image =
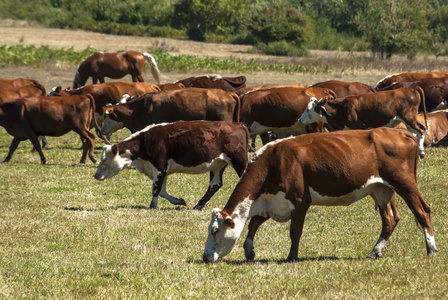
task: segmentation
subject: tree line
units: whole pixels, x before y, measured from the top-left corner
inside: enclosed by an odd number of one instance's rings
[[[418,53],[431,53],[437,56],[448,55],[448,3],[444,0],[248,0],[54,0],[2,0],[0,4],[0,18],[12,18],[37,21],[49,27],[79,29],[115,34],[146,36],[155,36],[202,41],[253,45],[255,51],[276,55],[305,55],[309,49],[352,51],[369,51],[385,59],[394,54],[405,54],[411,57]]]

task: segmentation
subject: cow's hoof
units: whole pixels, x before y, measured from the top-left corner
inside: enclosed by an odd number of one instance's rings
[[[91,159],[92,163],[96,163],[98,161],[94,158],[96,157],[90,157],[90,161]]]
[[[423,152],[419,152],[419,155],[421,159],[425,158],[426,155],[425,152],[421,151]]]
[[[197,204],[197,205],[193,207],[193,209],[198,210],[202,210],[204,207],[204,205],[201,205]]]
[[[369,253],[366,258],[370,259],[375,260],[381,257],[381,254],[379,253],[375,253],[377,252],[373,251]]]
[[[255,256],[255,252],[253,250],[254,248],[252,240],[246,239],[243,246],[245,254],[246,260],[249,261],[254,261]]]
[[[187,205],[184,199],[180,198],[181,199],[177,199],[176,203],[174,203],[172,204],[178,205],[187,206]]]

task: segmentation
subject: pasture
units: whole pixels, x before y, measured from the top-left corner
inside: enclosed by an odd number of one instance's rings
[[[186,199],[188,207],[176,207],[161,198],[157,210],[149,209],[152,181],[134,169],[124,171],[111,179],[101,182],[94,180],[96,165],[88,161],[85,165],[78,164],[80,140],[74,132],[58,138],[48,137],[49,148],[44,151],[48,163],[41,166],[38,153],[31,153],[30,141],[21,143],[9,163],[0,163],[0,298],[8,299],[27,298],[106,298],[183,299],[187,298],[264,299],[298,299],[302,298],[325,299],[442,299],[448,297],[448,261],[446,253],[448,242],[447,218],[448,148],[426,148],[426,159],[419,161],[418,179],[419,187],[425,199],[432,206],[432,220],[439,254],[431,259],[427,258],[423,234],[419,230],[409,209],[401,198],[396,198],[401,219],[386,247],[382,258],[375,260],[365,259],[380,235],[381,221],[372,199],[368,197],[348,207],[311,207],[307,215],[299,251],[299,262],[285,263],[290,246],[289,223],[277,223],[271,220],[262,225],[254,241],[256,257],[254,262],[246,263],[242,246],[247,230],[247,226],[232,252],[216,264],[204,264],[202,260],[211,208],[224,206],[239,178],[231,167],[225,170],[223,186],[201,212],[191,209],[207,188],[209,174],[195,175],[175,174],[168,177],[168,193]],[[308,74],[258,73],[247,75],[249,85],[308,83],[334,79],[374,84],[390,71],[372,72],[359,69],[329,74]],[[39,68],[10,66],[0,69],[0,77],[27,77],[39,80],[48,90],[57,85],[70,86],[77,66],[52,64]],[[12,138],[0,127],[0,161],[6,157]],[[128,130],[122,130],[112,136],[112,142],[118,142],[130,135]],[[166,73],[171,82],[192,74]],[[99,159],[103,143],[96,138],[95,156]]]

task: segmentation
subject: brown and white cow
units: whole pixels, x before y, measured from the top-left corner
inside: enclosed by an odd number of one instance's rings
[[[390,85],[394,83],[394,82],[409,81],[417,80],[425,78],[431,78],[444,77],[448,76],[448,72],[444,72],[435,71],[431,72],[409,72],[396,74],[387,76],[379,81],[375,87],[376,90],[381,90],[381,89]]]
[[[303,88],[295,87],[279,87],[277,88],[260,89],[244,94],[241,99],[240,121],[248,127],[250,132],[251,138],[255,138],[256,135],[260,135],[264,144],[269,142],[267,134],[270,131],[289,133],[296,132],[306,132],[311,130],[305,130],[305,125],[300,122],[299,119],[312,97],[328,99],[334,99],[336,95],[330,90],[318,87]]]
[[[45,89],[43,86],[33,85],[27,85],[29,86],[17,87],[6,87],[0,88],[0,103],[1,103],[21,98],[25,97],[44,96],[46,95]]]
[[[176,81],[175,83],[182,83],[186,87],[211,88],[215,88],[230,92],[235,92],[238,90],[247,86],[246,81],[246,76],[228,77],[223,77],[218,74],[211,74],[209,75],[204,75],[192,77]]]
[[[342,98],[351,95],[358,95],[376,92],[374,88],[366,84],[358,82],[348,82],[333,80],[329,80],[331,81],[326,81],[317,83],[311,86],[316,87],[320,87],[329,89],[335,92],[337,98]]]
[[[47,96],[67,96],[91,94],[95,100],[96,111],[98,120],[102,115],[102,107],[108,104],[108,103],[115,104],[119,102],[124,94],[127,94],[131,96],[140,96],[150,92],[160,91],[161,89],[155,84],[143,82],[106,82],[108,83],[103,83],[84,86],[80,88],[69,90],[62,90],[60,86],[54,88]]]
[[[419,112],[423,112],[423,105],[425,105],[427,111],[430,111],[438,109],[448,106],[448,77],[439,77],[435,78],[426,78],[418,80],[397,82],[390,85],[379,90],[391,90],[400,88],[405,87],[414,87],[416,86],[421,87],[425,95],[425,101],[420,104],[419,108]]]
[[[246,260],[254,260],[255,255],[253,243],[255,234],[260,225],[270,218],[278,222],[284,222],[291,220],[290,228],[291,246],[287,261],[298,260],[298,247],[303,228],[306,213],[310,205],[331,206],[347,206],[369,195],[373,198],[382,220],[382,230],[379,238],[373,249],[367,257],[374,259],[382,256],[382,252],[400,218],[397,211],[393,210],[396,192],[402,197],[423,229],[428,256],[434,256],[437,251],[431,219],[431,208],[424,200],[418,188],[416,180],[416,171],[418,159],[418,149],[416,140],[409,131],[387,128],[379,128],[371,130],[356,130],[308,134],[269,143],[258,151],[251,160],[223,209],[213,209],[203,256],[205,262],[214,262],[230,253],[241,234],[246,222],[250,219],[248,235],[244,243]]]
[[[349,96],[341,99],[328,101],[325,99],[318,100],[314,98],[311,99],[306,109],[300,118],[300,122],[304,124],[310,124],[316,122],[326,122],[332,130],[353,129],[365,129],[374,128],[382,126],[391,127],[395,127],[398,123],[403,122],[409,130],[417,135],[419,143],[420,154],[423,159],[424,155],[424,136],[427,125],[418,118],[418,108],[421,102],[424,101],[424,94],[422,89],[418,87],[413,87],[388,91],[384,91],[354,96]],[[426,110],[424,114],[426,117]]]
[[[14,137],[9,149],[9,153],[3,162],[8,162],[21,141],[29,139],[39,154],[42,164],[46,164],[46,159],[43,154],[37,137],[41,135],[50,136],[60,136],[73,131],[80,135],[83,147],[82,157],[80,163],[85,163],[87,152],[91,161],[96,162],[94,155],[94,145],[95,135],[89,130],[92,119],[98,134],[100,129],[95,118],[95,104],[92,95],[77,95],[66,97],[34,97],[22,98],[0,104],[0,126],[4,127],[7,132]]]
[[[102,156],[95,175],[96,180],[102,180],[113,177],[125,168],[133,167],[153,180],[153,196],[150,207],[156,209],[159,195],[176,205],[186,205],[185,200],[170,196],[166,190],[167,176],[174,173],[200,174],[206,172],[210,172],[210,183],[207,191],[194,208],[201,210],[222,185],[222,175],[227,165],[231,165],[240,177],[243,173],[248,161],[247,152],[248,130],[243,124],[219,121],[180,121],[172,123],[152,125],[134,134],[129,138],[117,144],[104,146]]]
[[[218,89],[186,88],[185,89],[169,90],[145,94],[128,102],[110,106],[102,107],[106,116],[100,132],[104,135],[108,135],[122,128],[128,128],[131,132],[135,132],[144,128],[148,125],[167,122],[199,120],[239,122],[239,98],[236,94]]]

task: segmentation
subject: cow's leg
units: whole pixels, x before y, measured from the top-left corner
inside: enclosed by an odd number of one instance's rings
[[[270,142],[269,135],[267,132],[265,133],[260,134],[261,140],[262,140],[262,144],[265,145]]]
[[[14,152],[17,148],[21,140],[18,140],[20,139],[14,137],[12,143],[10,144],[9,151],[7,156],[4,160],[3,162],[9,162]]]
[[[165,171],[163,171],[152,177],[154,178],[153,185],[153,197],[152,201],[150,205],[150,208],[157,208],[158,198],[159,195],[166,199],[171,203],[175,205],[182,205],[186,206],[186,202],[182,199],[176,198],[168,194],[167,190],[166,192],[166,187],[167,175]]]
[[[204,195],[194,207],[193,209],[196,209],[201,210],[215,193],[222,187],[222,181],[223,173],[227,165],[226,163],[222,168],[218,168],[214,170],[210,171],[210,179],[209,186],[205,194]]]
[[[254,237],[258,229],[261,225],[262,224],[270,218],[271,217],[255,216],[251,218],[248,228],[248,234],[245,241],[243,246],[245,254],[246,260],[251,261],[253,261],[255,257],[255,252],[253,251],[254,247],[253,245]]]
[[[291,246],[289,254],[286,261],[293,261],[298,260],[298,248],[300,239],[303,231],[303,227],[306,214],[310,206],[311,202],[311,197],[309,194],[303,196],[301,203],[295,207],[295,208],[291,213],[290,235],[291,241]]]
[[[254,152],[256,148],[256,136],[251,136],[250,139],[250,147],[249,152]]]
[[[387,242],[399,221],[400,219],[396,206],[395,197],[395,192],[391,188],[384,186],[378,186],[375,190],[371,195],[375,202],[378,207],[380,214],[382,222],[382,230],[379,238],[372,251],[368,254],[367,258],[375,259],[382,256],[382,252]]]
[[[405,182],[399,186],[394,186],[397,192],[404,200],[414,215],[418,224],[422,227],[425,238],[427,253],[428,256],[434,256],[438,250],[436,246],[434,236],[434,232],[432,227],[431,214],[431,209],[429,205],[425,202],[419,190],[415,181],[413,182]]]
[[[94,163],[96,163],[96,160],[94,156],[94,145],[95,135],[87,129],[84,129],[80,130],[73,130],[80,135],[80,140],[81,138],[83,152],[81,158],[80,163],[85,163],[86,159],[87,153],[89,154],[89,159]]]

